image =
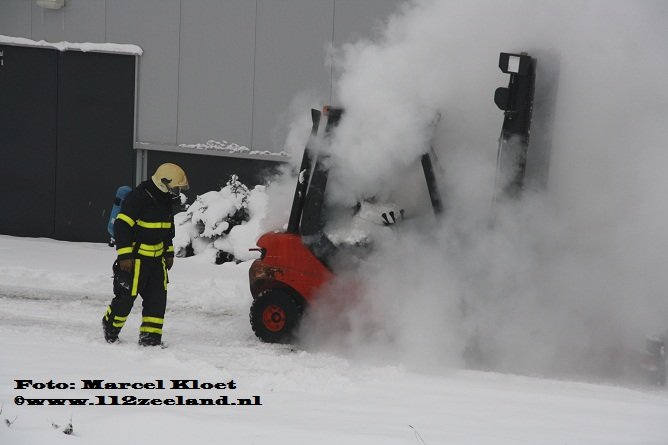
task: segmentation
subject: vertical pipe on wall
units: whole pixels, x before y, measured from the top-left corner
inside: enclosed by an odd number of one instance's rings
[[[147,170],[147,150],[139,149],[135,149],[135,159],[136,167],[135,184],[138,184],[148,178]]]
[[[333,48],[335,43],[335,31],[336,9],[336,0],[333,0],[332,17],[331,43],[330,44]],[[329,99],[328,104],[332,104],[333,97],[334,71],[334,64],[330,62],[330,84]]]
[[[108,42],[107,31],[107,0],[104,0],[104,41],[107,42]]]
[[[256,72],[257,50],[257,33],[258,11],[258,1],[260,0],[255,0],[255,7],[254,30],[254,38],[253,47],[254,45],[253,54],[252,83],[251,96],[252,94],[251,103],[251,115],[250,148],[252,149],[254,145],[254,128],[255,106],[255,92]]]
[[[55,144],[54,163],[53,190],[54,195],[52,211],[52,227],[49,238],[50,236],[55,238],[57,222],[56,224],[57,204],[58,199],[57,192],[58,188],[59,162],[59,158],[61,149],[60,138],[60,124],[59,119],[61,115],[61,107],[62,99],[60,74],[61,70],[60,64],[61,62],[61,54],[58,54],[55,58],[55,71],[54,80],[55,82],[54,89],[56,93],[55,98],[55,123],[54,140]]]
[[[136,150],[135,147],[138,140],[137,134],[138,120],[138,107],[139,85],[139,73],[140,67],[138,54],[135,57],[135,68],[134,91],[134,105],[133,128],[133,148],[135,151],[135,184],[142,182],[146,177],[146,163],[145,156],[146,158],[145,150]]]
[[[183,19],[182,0],[179,0],[179,20],[178,35],[177,58],[177,73],[176,86],[177,84],[176,93],[176,124],[174,145],[178,146],[179,142],[179,127],[180,129],[179,121],[180,99],[180,94],[181,86],[180,82],[181,76],[181,41],[182,35]]]

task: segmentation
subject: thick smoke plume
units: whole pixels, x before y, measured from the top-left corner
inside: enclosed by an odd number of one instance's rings
[[[437,223],[408,220],[374,242],[374,253],[355,264],[355,277],[343,273],[342,281],[358,280],[364,290],[363,300],[350,302],[334,324],[331,305],[316,310],[302,333],[306,344],[328,345],[351,354],[401,361],[410,366],[464,364],[525,373],[621,376],[635,365],[629,351],[642,347],[644,335],[668,329],[668,173],[668,9],[662,1],[557,0],[551,1],[436,0],[409,2],[388,20],[387,27],[373,39],[351,43],[333,51],[332,59],[338,76],[335,100],[347,109],[329,150],[333,166],[328,187],[329,203],[352,205],[367,198],[392,199],[392,190],[402,190],[406,171],[433,143],[443,170],[441,188],[446,200],[446,213]],[[544,186],[529,187],[520,201],[499,202],[493,206],[496,151],[503,115],[492,102],[494,90],[509,80],[496,66],[501,52],[530,52],[538,61],[538,100],[543,89],[551,91],[549,109],[533,122],[532,142],[550,135],[549,170],[530,171]],[[329,297],[342,299],[346,292],[334,285]]]

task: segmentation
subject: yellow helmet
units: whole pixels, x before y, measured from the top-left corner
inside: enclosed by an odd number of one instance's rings
[[[183,191],[189,189],[189,184],[185,173],[182,168],[175,164],[171,163],[164,163],[158,167],[155,173],[151,178],[154,184],[163,192],[167,193],[168,192],[178,196]]]

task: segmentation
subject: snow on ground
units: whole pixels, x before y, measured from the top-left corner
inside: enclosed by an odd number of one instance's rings
[[[668,443],[668,393],[650,388],[628,388],[455,369],[416,372],[405,364],[369,365],[321,352],[259,343],[250,329],[247,316],[251,298],[246,286],[249,263],[217,265],[199,257],[178,258],[170,276],[171,284],[164,336],[168,349],[142,349],[135,344],[139,322],[139,301],[121,335],[122,343],[108,346],[101,337],[100,319],[111,297],[111,266],[115,253],[107,245],[0,236],[0,419],[0,444],[13,444],[211,443],[340,444],[663,444]],[[126,396],[148,399],[206,398],[232,401],[259,396],[260,406],[35,406],[15,404],[18,396],[28,399],[87,398],[92,402]],[[112,382],[163,382],[166,389],[82,389],[82,379]],[[229,383],[233,379],[236,389],[170,389],[171,381],[179,379]],[[17,389],[15,380],[71,384],[73,389]],[[74,433],[71,437],[61,432],[71,419]]]

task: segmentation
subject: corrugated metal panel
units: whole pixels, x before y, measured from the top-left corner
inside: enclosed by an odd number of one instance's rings
[[[63,40],[73,42],[94,42],[98,43],[106,41],[105,30],[105,0],[67,0],[67,8],[65,8]]]
[[[44,40],[52,42],[56,42],[64,40],[64,8],[59,10],[49,10],[41,8],[31,1],[31,34],[30,38],[34,40]]]
[[[333,41],[335,46],[339,47],[344,44],[358,40],[362,38],[370,38],[375,36],[383,29],[384,25],[391,13],[395,11],[404,0],[365,0],[362,2],[358,0],[336,0],[336,4],[334,20],[335,25]],[[332,100],[336,104],[339,100],[334,89]],[[332,80],[336,83],[336,78]]]
[[[179,94],[178,143],[201,143],[210,139],[225,140],[247,146],[251,143],[253,64],[255,20],[255,2],[246,0],[208,1],[182,0]]]
[[[31,16],[30,12],[31,6],[31,0],[3,0],[0,4],[0,34],[18,37],[31,38]]]
[[[52,42],[67,41],[90,42],[104,42],[105,16],[105,0],[67,0],[66,6],[58,10],[50,10],[39,7],[35,2],[31,2],[32,40],[44,40]]]
[[[277,151],[282,148],[290,117],[288,111],[292,102],[300,92],[322,98],[323,102],[329,102],[331,70],[326,66],[326,48],[332,37],[334,0],[258,0],[257,36],[253,120],[253,148]],[[303,112],[308,113],[308,107]]]
[[[405,0],[336,0],[336,4],[334,21],[335,25],[334,32],[334,44],[339,45],[362,38],[368,38],[374,36],[383,26],[390,14],[396,10],[400,4],[405,3]]]
[[[107,40],[116,43],[130,43],[138,45],[145,51],[139,60],[137,126],[137,139],[144,141],[169,144],[176,144],[178,96],[179,33],[180,13],[180,0],[107,0],[106,13],[107,18],[106,22]]]

